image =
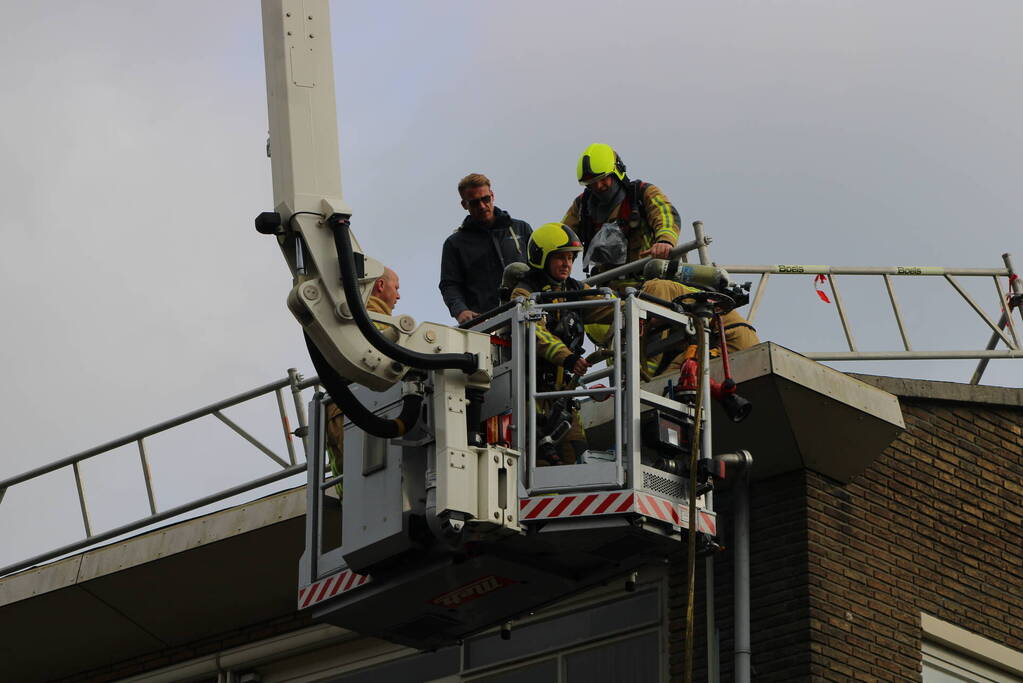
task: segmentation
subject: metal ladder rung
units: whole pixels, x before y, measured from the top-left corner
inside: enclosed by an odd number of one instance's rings
[[[691,415],[691,408],[679,402],[642,389],[640,389],[639,394],[640,402],[645,404],[658,406],[672,411],[681,414]]]

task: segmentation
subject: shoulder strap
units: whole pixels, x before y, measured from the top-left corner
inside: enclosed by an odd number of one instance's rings
[[[590,218],[588,204],[589,189],[585,189],[576,199],[579,203],[579,226],[580,230],[588,232],[590,231]]]

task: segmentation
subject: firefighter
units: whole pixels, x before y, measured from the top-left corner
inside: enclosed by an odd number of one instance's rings
[[[610,307],[588,307],[582,310],[566,309],[549,310],[544,319],[536,323],[537,369],[537,386],[543,391],[568,389],[574,387],[578,379],[586,373],[589,365],[583,354],[584,325],[593,322],[602,322],[610,319]],[[571,277],[572,268],[577,254],[583,251],[582,243],[572,229],[560,223],[547,223],[533,232],[527,246],[528,270],[511,292],[511,298],[528,298],[532,293],[549,291],[564,292],[577,291],[588,287]],[[537,465],[575,464],[587,449],[586,436],[574,401],[567,399],[538,400],[538,442]]]
[[[334,476],[341,474],[343,465],[344,430],[344,415],[335,403],[329,403],[326,408],[326,446],[331,470]],[[366,310],[370,312],[391,315],[394,307],[400,298],[399,288],[400,284],[399,277],[392,269],[385,267],[383,275],[374,282],[369,298],[366,304]],[[340,496],[342,487],[338,484],[337,490]]]
[[[577,231],[586,249],[584,264],[592,274],[647,256],[664,260],[679,239],[680,215],[658,186],[639,180],[630,180],[621,157],[606,143],[593,143],[584,150],[577,163],[577,181],[586,188],[571,204],[562,222]],[[760,343],[756,331],[739,313],[732,311],[723,315],[727,348],[731,351],[738,351]],[[663,299],[672,300],[693,290],[677,282],[669,280],[649,280],[643,283],[638,279],[613,281],[610,286],[620,292],[627,286],[642,287],[644,292]]]

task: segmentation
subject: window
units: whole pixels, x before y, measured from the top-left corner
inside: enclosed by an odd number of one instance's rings
[[[1012,649],[931,616],[923,614],[921,620],[923,634],[922,653],[923,662],[922,683],[1015,683],[1023,679],[1023,653]]]

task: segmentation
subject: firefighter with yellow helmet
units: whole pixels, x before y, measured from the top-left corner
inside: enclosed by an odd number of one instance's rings
[[[584,325],[593,322],[605,322],[613,315],[610,307],[587,307],[581,311],[572,309],[549,309],[544,319],[536,323],[537,369],[537,383],[541,390],[559,390],[571,388],[590,366],[583,355]],[[528,270],[511,291],[511,298],[527,298],[537,292],[570,292],[589,288],[570,276],[577,255],[583,251],[583,244],[572,229],[562,223],[546,223],[533,232],[527,246]],[[586,438],[575,403],[568,399],[538,400],[538,450],[537,461],[539,465],[574,464],[587,448]]]
[[[586,189],[576,197],[561,222],[576,231],[585,248],[584,265],[589,273],[593,274],[648,256],[665,260],[677,243],[681,220],[678,212],[661,190],[653,184],[628,178],[624,162],[612,147],[602,142],[589,145],[579,157],[576,170],[577,181]],[[722,316],[728,351],[738,351],[760,343],[755,329],[737,312],[731,311]],[[678,282],[662,279],[651,279],[642,283],[643,292],[671,301],[694,290]],[[641,282],[637,278],[613,281],[608,285],[620,292],[626,286],[640,287]]]

